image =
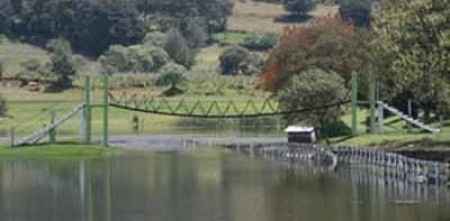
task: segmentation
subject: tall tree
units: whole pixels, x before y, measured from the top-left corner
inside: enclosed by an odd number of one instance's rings
[[[311,25],[303,27],[298,27],[286,28],[283,33],[277,46],[271,52],[263,70],[262,79],[262,83],[264,88],[274,91],[281,89],[284,85],[292,76],[300,74],[304,71],[311,68],[319,68],[327,72],[335,72],[348,82],[351,78],[351,73],[354,71],[362,72],[369,61],[366,42],[367,38],[366,32],[361,32],[339,18],[333,17],[324,17],[313,21]]]
[[[76,73],[76,69],[75,68],[72,57],[72,52],[71,47],[69,42],[63,39],[57,39],[52,42],[53,53],[51,57],[50,65],[51,67],[50,72],[55,76],[55,80],[51,86],[50,90],[54,91],[63,90],[72,87],[73,78]]]
[[[384,58],[388,72],[380,77],[389,87],[397,90],[393,92],[402,93],[408,92],[425,112],[427,117],[431,111],[445,112],[449,109],[450,61],[450,8],[447,0],[397,0],[395,1],[383,1],[381,11],[376,17],[374,28],[377,38],[376,44],[380,57]]]

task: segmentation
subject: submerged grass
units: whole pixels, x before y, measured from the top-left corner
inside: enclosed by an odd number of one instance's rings
[[[5,157],[15,157],[38,158],[98,158],[121,154],[121,150],[117,148],[107,148],[101,147],[97,145],[83,145],[71,143],[63,143],[61,144],[56,144],[52,145],[48,144],[29,146],[16,148],[12,148],[5,146],[0,146],[0,158]]]

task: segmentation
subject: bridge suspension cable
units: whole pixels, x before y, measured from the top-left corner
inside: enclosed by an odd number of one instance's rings
[[[351,102],[350,100],[340,101],[331,104],[320,106],[289,110],[283,110],[276,101],[270,99],[260,100],[189,100],[181,99],[177,100],[171,99],[148,97],[143,96],[139,98],[137,95],[127,96],[123,95],[117,98],[110,94],[110,100],[109,105],[113,107],[126,110],[153,114],[171,116],[191,118],[229,119],[234,118],[254,118],[271,116],[295,114],[314,111],[327,109],[347,104]]]

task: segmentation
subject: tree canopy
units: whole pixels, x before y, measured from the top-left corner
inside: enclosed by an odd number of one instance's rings
[[[385,86],[384,90],[388,90],[387,95],[404,94],[409,94],[409,98],[419,103],[420,107],[427,113],[433,110],[441,113],[449,111],[450,69],[450,10],[447,0],[398,0],[394,1],[384,1],[381,6],[380,13],[376,15],[374,29],[376,36],[376,48],[379,56],[384,63],[385,70],[379,77]]]
[[[271,52],[263,70],[262,77],[262,86],[266,89],[274,91],[280,90],[291,77],[311,68],[319,68],[327,72],[335,72],[341,76],[346,82],[350,79],[352,71],[360,71],[364,69],[369,61],[369,57],[366,43],[367,37],[364,32],[357,31],[352,25],[347,23],[336,17],[325,17],[314,20],[311,25],[303,27],[290,27],[286,28],[281,36],[279,44]]]
[[[99,55],[113,44],[130,45],[138,43],[144,38],[145,32],[155,28],[164,31],[175,27],[184,31],[183,27],[193,26],[188,17],[196,21],[196,24],[202,24],[207,33],[224,30],[227,20],[227,16],[231,14],[232,4],[230,0],[211,0],[207,1],[187,0],[117,0],[113,1],[95,0],[1,0],[0,5],[0,32],[19,37],[38,45],[43,45],[50,39],[62,37],[70,41],[75,50],[94,55]],[[200,30],[196,26],[195,36],[199,36]],[[168,22],[170,23],[166,29],[162,27]]]

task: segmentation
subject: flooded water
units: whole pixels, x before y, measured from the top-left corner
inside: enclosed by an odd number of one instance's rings
[[[319,221],[386,220],[423,221],[450,221],[450,194],[446,188],[426,187],[389,181],[367,175],[366,171],[352,171],[343,168],[336,173],[323,173],[312,170],[249,157],[216,149],[204,149],[199,151],[179,152],[131,152],[124,155],[106,159],[86,160],[58,160],[0,159],[0,220],[5,221],[125,221],[158,220],[177,221],[233,221],[288,221],[292,220]]]

